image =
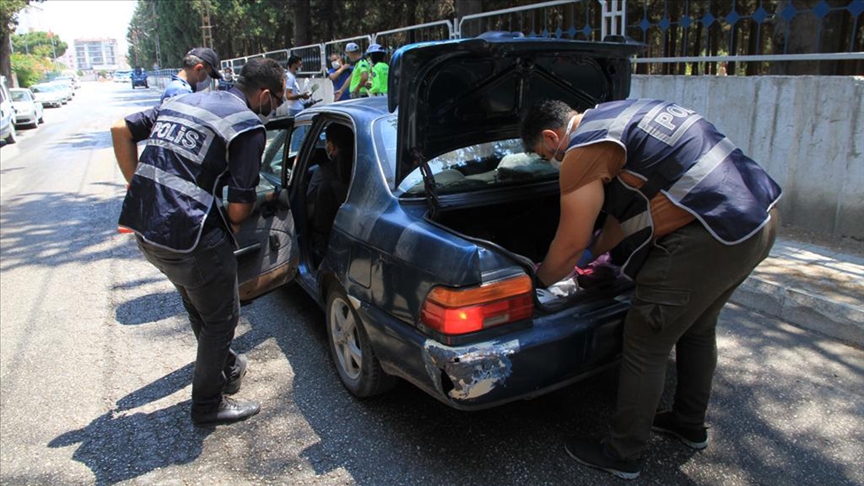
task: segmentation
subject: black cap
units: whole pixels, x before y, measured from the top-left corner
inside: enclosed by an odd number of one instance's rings
[[[192,55],[197,57],[209,64],[213,73],[213,77],[217,79],[222,79],[220,60],[218,54],[213,50],[209,48],[198,47],[189,51],[186,55]]]

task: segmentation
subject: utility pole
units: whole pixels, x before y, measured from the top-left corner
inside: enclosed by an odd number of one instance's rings
[[[202,0],[202,27],[201,25],[202,33],[202,46],[212,49],[213,48],[212,29],[210,14],[210,7],[209,0]]]
[[[155,1],[151,3],[153,16],[155,39],[156,59],[157,69],[161,69],[161,54],[159,36],[158,29],[158,25],[156,25],[156,18],[157,18],[155,6]]]

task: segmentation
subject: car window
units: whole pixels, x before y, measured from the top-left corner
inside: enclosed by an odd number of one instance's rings
[[[477,144],[457,149],[434,158],[427,162],[435,182],[438,194],[459,193],[526,184],[557,179],[559,171],[549,163],[541,159],[537,154],[525,153],[520,139],[515,138]],[[422,173],[419,167],[415,169],[395,185],[394,178],[396,163],[396,115],[377,120],[373,125],[374,142],[376,151],[388,184],[395,195],[422,195],[425,190]]]
[[[288,158],[293,173],[293,166],[296,161],[296,157],[302,145],[304,139],[311,125],[307,124],[301,125],[294,126],[289,144],[288,153]],[[287,178],[289,185],[290,183],[292,173],[290,171]]]
[[[261,176],[257,190],[261,192],[272,188],[281,181],[281,173],[284,161],[284,149],[288,131],[286,130],[272,130],[267,132],[267,138],[264,152],[262,157],[261,172]]]
[[[12,95],[12,100],[15,101],[27,101],[31,100],[29,94],[25,91],[14,91],[10,94]]]

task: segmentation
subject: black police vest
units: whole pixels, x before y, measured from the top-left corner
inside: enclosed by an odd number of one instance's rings
[[[626,159],[623,169],[644,180],[646,184],[637,189],[617,177],[605,186],[604,210],[618,219],[626,236],[615,251],[626,256],[622,271],[633,279],[647,258],[654,231],[648,202],[660,191],[673,203],[693,215],[717,241],[731,246],[745,241],[762,228],[770,219],[769,212],[781,195],[781,188],[757,163],[748,157],[710,123],[693,111],[669,102],[645,99],[605,103],[585,112],[579,125],[571,136],[567,150],[600,142],[613,142],[625,148]]]
[[[259,119],[247,106],[245,101],[229,92],[191,94],[169,99],[162,105],[140,158],[122,209],[119,224],[133,230],[148,243],[177,252],[190,252],[197,246],[206,219],[219,198],[216,193],[218,181],[228,170],[227,157],[228,146],[235,137],[249,130],[264,129]]]

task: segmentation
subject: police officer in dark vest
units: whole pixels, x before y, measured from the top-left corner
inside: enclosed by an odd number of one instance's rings
[[[522,121],[521,134],[525,147],[560,167],[560,225],[546,256],[536,272],[537,286],[553,285],[575,269],[609,250],[626,275],[635,280],[633,303],[625,318],[623,351],[616,408],[609,434],[603,439],[575,438],[564,443],[567,453],[577,461],[629,480],[639,476],[642,466],[642,454],[652,429],[676,437],[694,450],[708,447],[705,419],[717,357],[715,328],[719,313],[735,289],[770,252],[779,225],[775,207],[781,189],[766,172],[698,113],[670,102],[638,99],[604,103],[579,114],[561,101],[546,101],[529,108]],[[677,387],[672,411],[656,412],[664,386],[666,362],[673,345],[676,349]],[[599,236],[594,230],[602,211],[604,219]]]
[[[124,201],[119,224],[134,231],[140,248],[147,260],[167,276],[180,293],[198,343],[193,383],[191,418],[196,423],[233,422],[259,413],[259,403],[227,397],[239,391],[246,368],[246,358],[230,349],[239,315],[239,302],[234,233],[253,210],[259,178],[260,163],[266,141],[264,123],[284,101],[284,72],[276,61],[260,58],[251,60],[244,66],[235,85],[227,91],[196,93],[170,99],[158,107],[128,116],[114,125],[111,130],[115,154],[120,168],[130,186]],[[145,140],[144,150],[138,158],[136,143]],[[222,193],[227,186],[227,210],[223,210]]]

